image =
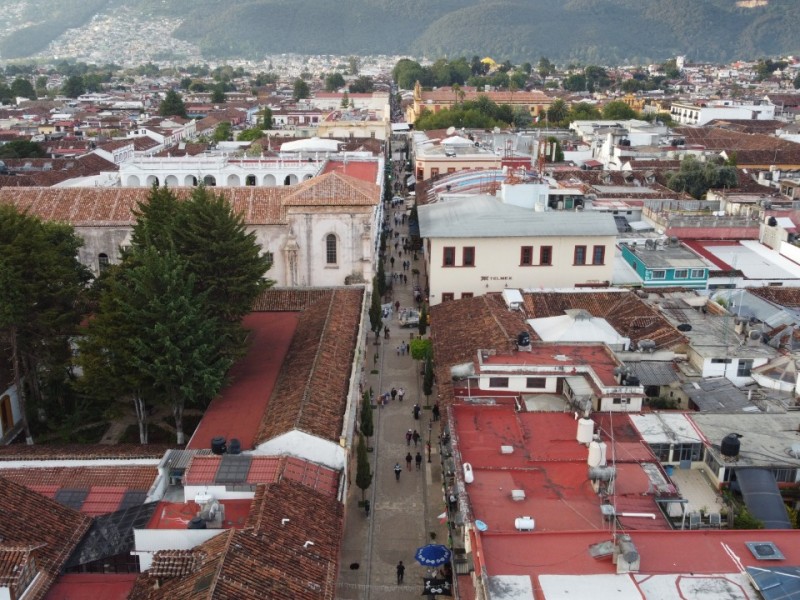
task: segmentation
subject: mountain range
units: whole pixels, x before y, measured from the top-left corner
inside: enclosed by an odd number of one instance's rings
[[[325,0],[162,0],[26,0],[25,10],[18,12],[27,25],[0,39],[0,56],[6,59],[27,57],[39,51],[68,28],[83,25],[99,14],[108,14],[123,5],[148,18],[179,17],[183,22],[172,35],[199,45],[206,58],[260,58],[267,54],[407,55],[430,58],[487,55],[497,60],[535,61],[543,55],[559,63],[611,64],[646,63],[684,54],[692,60],[718,62],[800,53],[800,14],[796,0],[347,0],[340,2]],[[0,8],[19,4],[19,0],[0,0]]]

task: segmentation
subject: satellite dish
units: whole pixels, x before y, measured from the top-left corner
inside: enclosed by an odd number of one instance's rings
[[[451,136],[455,134],[456,130],[454,126],[450,126],[446,131],[447,136]]]

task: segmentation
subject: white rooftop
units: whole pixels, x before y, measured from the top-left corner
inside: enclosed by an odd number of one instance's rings
[[[339,147],[340,142],[330,139],[323,139],[316,136],[311,138],[305,138],[283,143],[280,148],[281,152],[337,152]]]
[[[630,339],[622,336],[603,318],[595,317],[583,310],[567,310],[567,314],[545,318],[529,319],[528,323],[542,340],[548,342],[601,342],[613,346],[620,346],[627,348],[630,343]]]
[[[756,241],[742,241],[737,245],[704,245],[704,249],[733,268],[742,271],[745,276],[750,279],[800,279],[800,266],[767,247]]]
[[[700,435],[686,415],[682,413],[650,413],[646,414],[633,414],[629,415],[630,420],[641,436],[648,444],[693,443],[700,443],[702,439]]]

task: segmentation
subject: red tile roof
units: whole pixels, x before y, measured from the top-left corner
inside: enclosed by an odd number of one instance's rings
[[[215,188],[214,192],[226,198],[236,213],[241,214],[248,225],[286,224],[286,206],[374,206],[380,201],[379,186],[337,173],[328,173],[294,186]],[[0,204],[11,204],[45,220],[66,222],[74,226],[132,226],[135,221],[134,212],[138,203],[146,202],[151,192],[148,188],[18,188],[0,188]],[[173,192],[181,199],[192,194],[192,188],[174,188]]]
[[[126,600],[137,578],[137,574],[76,573],[61,575],[45,597],[45,600]]]
[[[342,430],[343,416],[349,390],[351,372],[357,340],[364,288],[340,288],[332,290],[328,296],[311,305],[300,314],[296,330],[256,436],[256,444],[296,429],[330,440],[338,442]]]
[[[376,184],[378,180],[378,172],[379,166],[376,161],[345,161],[329,160],[325,165],[322,173],[328,173],[335,172],[350,176],[371,184]]]
[[[29,487],[38,486],[50,486],[65,487],[75,489],[88,489],[96,486],[143,491],[148,491],[158,475],[157,466],[133,466],[127,465],[96,467],[62,467],[3,469],[0,462],[0,476]]]
[[[0,514],[4,515],[0,523],[0,534],[3,546],[36,546],[37,563],[43,572],[42,583],[30,596],[31,600],[37,600],[43,597],[48,588],[90,526],[91,518],[78,512],[63,506],[19,484],[0,477]]]
[[[217,600],[331,600],[335,597],[339,550],[343,521],[342,505],[334,498],[313,492],[301,485],[288,481],[257,488],[245,529],[224,532],[192,550],[191,554],[166,551],[156,552],[151,570],[139,577],[130,600],[194,600],[198,598],[213,598]]]
[[[110,459],[160,459],[171,446],[160,444],[150,444],[146,445],[134,444],[102,445],[68,444],[41,444],[31,445],[16,444],[7,446],[0,446],[0,469],[3,461],[71,460]]]
[[[229,440],[233,438],[239,439],[244,450],[254,447],[261,420],[265,412],[280,371],[284,364],[298,324],[298,316],[292,313],[258,312],[245,316],[243,327],[251,332],[247,354],[234,365],[230,375],[231,383],[211,402],[187,447],[192,449],[209,448],[212,437],[223,436]]]

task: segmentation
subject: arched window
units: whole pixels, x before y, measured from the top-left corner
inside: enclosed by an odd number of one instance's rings
[[[98,256],[98,265],[100,273],[104,272],[109,266],[109,259],[108,255],[104,253],[100,253]]]
[[[245,186],[256,186],[256,176],[251,174],[252,175],[247,175],[245,179]]]
[[[337,264],[337,240],[335,234],[328,234],[326,237],[326,263],[329,265],[333,265]]]

